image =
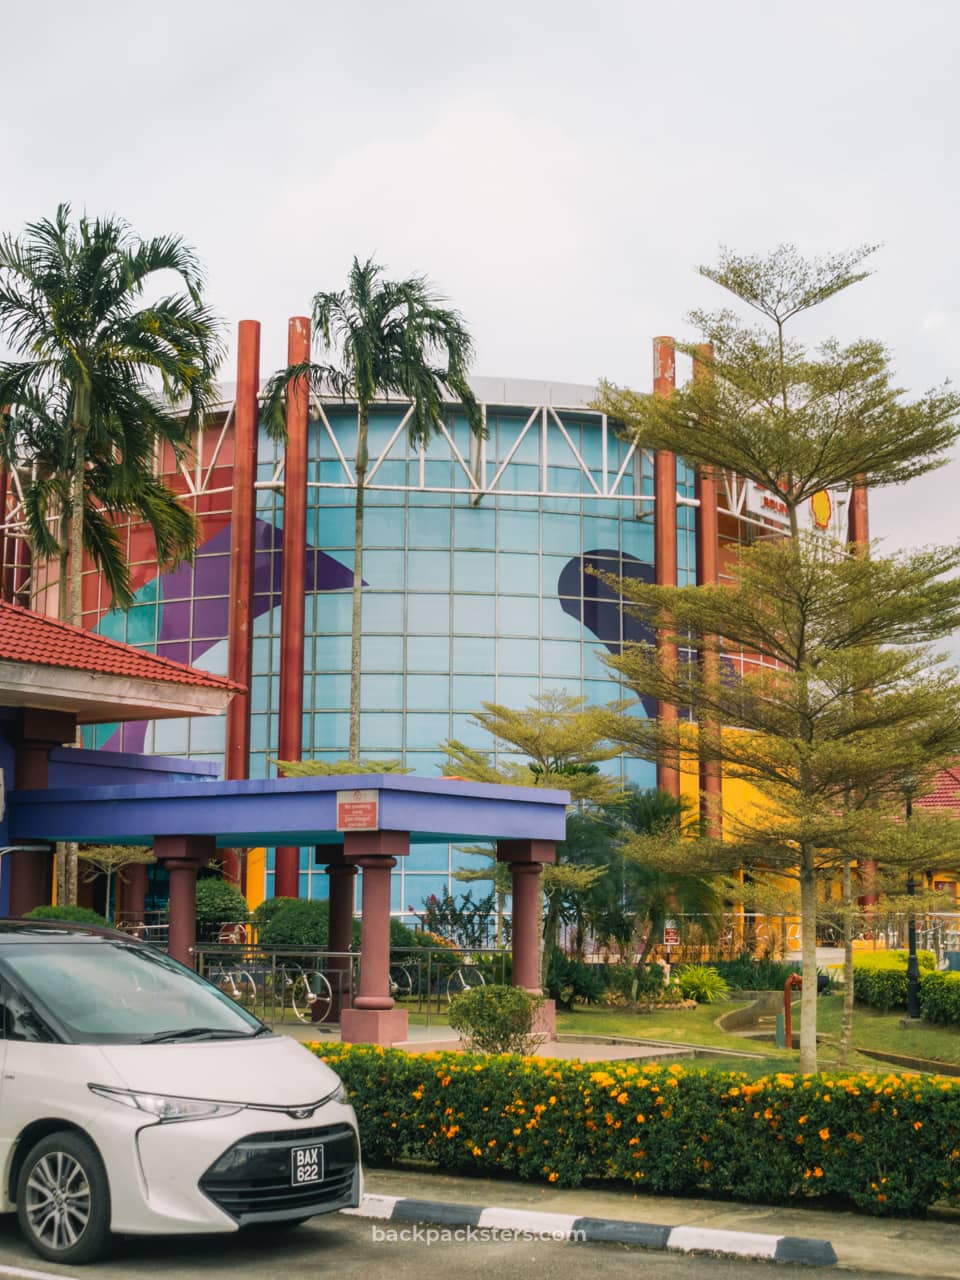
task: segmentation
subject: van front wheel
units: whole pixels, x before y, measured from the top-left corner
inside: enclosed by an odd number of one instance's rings
[[[101,1157],[89,1139],[76,1131],[64,1130],[44,1137],[29,1152],[20,1171],[17,1186],[17,1213],[21,1232],[34,1251],[47,1260],[65,1265],[87,1263],[103,1257],[108,1250],[110,1239],[110,1198],[108,1181]]]

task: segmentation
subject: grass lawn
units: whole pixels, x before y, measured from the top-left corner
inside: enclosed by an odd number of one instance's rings
[[[740,1050],[764,1055],[755,1061],[730,1057],[703,1057],[697,1064],[727,1070],[743,1070],[754,1076],[778,1070],[797,1070],[798,1052],[778,1049],[770,1041],[759,1042],[725,1032],[714,1024],[723,1013],[744,1004],[735,1000],[686,1010],[631,1013],[624,1010],[577,1006],[572,1012],[557,1011],[558,1034],[665,1041],[679,1045],[698,1045],[718,1050]],[[857,1005],[854,1016],[854,1044],[860,1047],[960,1064],[960,1028],[932,1027],[906,1031],[899,1029],[900,1013],[883,1014]],[[818,999],[818,1031],[835,1040],[839,1040],[842,996],[826,995]],[[820,1044],[819,1061],[821,1068],[831,1070],[839,1066],[835,1044],[828,1041]],[[885,1069],[877,1060],[854,1053],[848,1069],[871,1072]],[[446,1014],[431,1016],[431,1025],[446,1029]],[[426,1016],[410,1011],[410,1023],[423,1025]],[[794,1004],[794,1028],[799,1026],[799,1002]],[[904,1069],[891,1065],[891,1072]]]

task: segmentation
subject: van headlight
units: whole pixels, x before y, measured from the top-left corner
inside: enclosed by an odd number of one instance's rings
[[[88,1084],[90,1091],[99,1096],[128,1107],[147,1113],[162,1123],[225,1117],[233,1115],[244,1109],[242,1104],[160,1095],[129,1090],[124,1090],[96,1084]]]

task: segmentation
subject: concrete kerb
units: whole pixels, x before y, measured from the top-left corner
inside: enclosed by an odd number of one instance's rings
[[[543,1234],[552,1239],[591,1243],[619,1243],[654,1251],[700,1252],[731,1257],[774,1260],[822,1267],[836,1265],[838,1255],[828,1240],[680,1225],[672,1226],[561,1214],[380,1195],[365,1195],[357,1209],[342,1210],[346,1214],[375,1220],[412,1224],[428,1224],[441,1229],[461,1228],[482,1233],[494,1230]]]

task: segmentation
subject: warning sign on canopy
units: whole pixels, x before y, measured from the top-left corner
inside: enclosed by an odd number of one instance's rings
[[[379,792],[373,788],[337,791],[336,818],[336,827],[337,831],[362,830],[377,830],[379,826]]]

